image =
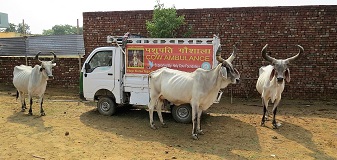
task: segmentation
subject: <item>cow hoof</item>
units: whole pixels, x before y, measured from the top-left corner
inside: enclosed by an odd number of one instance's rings
[[[168,128],[168,125],[164,123],[162,125],[163,128]]]
[[[33,115],[32,112],[29,112],[28,115],[32,116]]]
[[[269,121],[269,117],[267,116],[265,116],[265,121]]]
[[[153,125],[150,127],[154,130],[158,129],[157,128],[155,125]]]
[[[262,121],[260,125],[263,127],[265,127],[265,123],[263,122]]]
[[[25,109],[22,109],[21,112],[25,112]]]
[[[282,125],[279,123],[275,123],[277,124],[273,124],[273,129],[277,129]]]
[[[204,133],[201,129],[200,131],[199,129],[198,134],[203,135],[204,135]]]
[[[199,139],[197,134],[192,134],[193,141],[194,140],[198,140]]]
[[[46,115],[43,111],[43,113],[41,113],[41,116],[45,116]]]

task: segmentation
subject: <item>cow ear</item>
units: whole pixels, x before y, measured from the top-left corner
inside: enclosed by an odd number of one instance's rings
[[[222,77],[227,79],[227,71],[226,67],[221,67],[219,71],[220,72],[219,75],[220,73]]]
[[[285,72],[285,78],[287,82],[290,82],[290,71],[288,67],[287,70]]]
[[[275,70],[274,67],[270,75],[270,82],[272,80],[275,74]]]
[[[53,67],[56,66],[56,63],[53,63],[52,65]]]

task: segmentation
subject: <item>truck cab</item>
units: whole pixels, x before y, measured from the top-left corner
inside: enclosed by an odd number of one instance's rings
[[[81,90],[80,93],[83,94],[82,99],[93,101],[98,101],[99,110],[101,114],[106,115],[112,115],[115,111],[114,107],[110,105],[117,105],[115,104],[125,103],[125,100],[122,93],[123,93],[122,89],[124,65],[124,57],[123,53],[121,53],[119,48],[114,46],[108,47],[100,47],[93,50],[91,54],[87,58],[82,68],[80,78],[82,83],[80,85]]]

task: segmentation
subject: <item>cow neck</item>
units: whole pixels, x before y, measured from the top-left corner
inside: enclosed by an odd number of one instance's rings
[[[205,95],[205,97],[203,97],[204,101],[200,104],[202,106],[203,110],[205,110],[209,108],[216,98],[219,90],[220,90],[221,82],[221,76],[219,76],[219,72],[221,67],[221,64],[215,68],[211,70],[206,72],[205,76],[206,76],[208,81],[204,83],[207,83],[207,87],[208,86],[206,91],[204,91]]]
[[[212,86],[214,87],[210,87],[210,91],[214,90],[218,90],[220,89],[222,77],[220,76],[219,72],[221,68],[221,65],[223,64],[219,64],[216,68],[213,69],[208,72],[206,73],[208,73],[207,77],[211,77],[209,79],[210,84],[208,85]]]
[[[33,82],[37,82],[35,84],[47,83],[47,79],[43,74],[42,72],[46,72],[44,71],[40,72],[41,65],[40,67],[40,65],[36,65],[33,69],[32,74],[34,74]]]
[[[283,80],[282,84],[278,84],[277,81],[277,77],[276,79],[275,74],[272,79],[271,81],[270,79],[270,86],[273,86],[277,88],[284,86],[285,82],[285,80]]]

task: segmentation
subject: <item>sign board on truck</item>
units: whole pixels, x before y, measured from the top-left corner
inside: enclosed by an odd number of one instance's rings
[[[212,68],[214,52],[213,51],[213,44],[202,44],[195,45],[191,44],[185,45],[187,44],[127,44],[126,49],[126,73],[139,74],[147,74],[153,71],[163,67],[168,67],[170,68],[188,72],[192,72],[198,68],[201,68],[209,70]]]

